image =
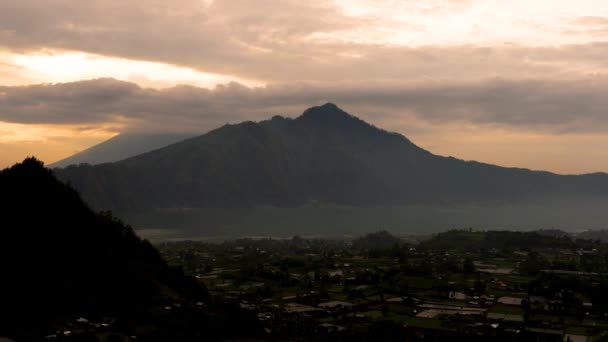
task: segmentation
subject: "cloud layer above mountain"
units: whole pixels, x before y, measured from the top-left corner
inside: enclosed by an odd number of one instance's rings
[[[560,150],[569,158],[579,148],[589,150],[608,143],[603,137],[608,127],[604,90],[608,84],[608,3],[596,1],[512,0],[324,0],[296,1],[194,0],[162,1],[158,0],[92,1],[60,0],[0,0],[0,144],[16,141],[32,143],[44,136],[48,145],[62,139],[63,157],[86,146],[84,142],[107,137],[120,132],[169,130],[203,132],[229,122],[264,119],[276,114],[295,116],[308,107],[329,100],[381,127],[409,135],[438,152],[460,155],[466,158],[489,158],[502,164],[543,168],[543,164],[526,164],[542,157],[537,138],[562,145],[550,149],[556,157]],[[608,170],[608,162],[571,168],[556,158],[545,166],[559,171]],[[537,157],[519,160],[527,142]],[[0,152],[0,163],[11,163],[16,153]],[[476,147],[485,145],[497,155],[487,155]],[[40,145],[27,151],[44,151],[45,145]],[[508,144],[521,146],[516,150],[503,147]],[[22,146],[6,147],[22,151]]]
[[[571,3],[540,0],[533,2],[517,0],[507,2],[495,0],[338,1],[324,0],[301,1],[291,0],[282,1],[258,0],[253,7],[250,1],[240,0],[208,1],[196,0],[160,1],[154,0],[98,1],[50,0],[41,5],[37,0],[0,1],[0,47],[13,53],[56,53],[75,51],[134,60],[159,62],[187,67],[202,71],[270,82],[303,81],[328,81],[398,79],[466,79],[495,76],[524,77],[585,74],[606,70],[608,5],[594,0],[583,0]]]
[[[152,131],[167,130],[200,132],[227,122],[234,123],[246,120],[262,120],[276,114],[295,116],[309,106],[328,101],[333,101],[372,122],[390,128],[394,122],[407,118],[436,125],[464,123],[551,133],[608,132],[608,117],[605,113],[608,103],[605,91],[608,87],[608,78],[595,77],[582,80],[511,80],[498,79],[475,82],[436,82],[432,83],[392,82],[353,82],[332,84],[306,83],[279,84],[252,88],[236,83],[232,83],[211,89],[183,86],[164,89],[143,88],[133,83],[109,79],[100,79],[60,84],[49,84],[0,88],[0,122],[84,125],[117,123],[127,130],[143,130]]]

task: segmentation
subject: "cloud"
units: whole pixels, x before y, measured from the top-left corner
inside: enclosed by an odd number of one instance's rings
[[[456,141],[475,132],[487,141],[498,132],[518,132],[516,140],[524,136],[603,135],[608,129],[603,92],[607,88],[608,60],[608,2],[585,0],[574,2],[547,0],[415,0],[409,1],[387,0],[256,0],[177,0],[169,2],[160,0],[88,1],[62,0],[0,1],[0,123],[68,127],[76,135],[101,126],[106,133],[125,131],[206,131],[228,122],[265,119],[275,114],[295,116],[311,105],[332,101],[377,126],[424,138],[425,143],[452,147]],[[230,80],[267,85],[255,88],[232,82],[212,89],[183,86],[167,88],[179,82],[203,86]],[[123,82],[107,78],[76,82],[70,81],[109,76],[128,81]],[[88,60],[77,65],[69,56]],[[63,83],[16,86],[50,81]],[[14,130],[0,133],[6,137],[16,135]],[[453,138],[445,143],[437,142],[449,134]],[[37,56],[54,55],[53,62]],[[63,153],[75,149],[61,144]],[[207,75],[191,73],[191,68]]]
[[[294,46],[304,37],[315,30],[346,28],[349,24],[347,19],[341,17],[336,8],[325,1],[283,1],[259,0],[253,7],[250,1],[214,1],[210,5],[198,0],[180,0],[169,3],[162,1],[127,1],[119,2],[108,0],[89,2],[78,2],[66,0],[50,0],[42,6],[35,0],[26,0],[17,2],[0,2],[0,42],[8,49],[23,52],[48,48],[84,51],[105,55],[191,66],[203,70],[227,74],[246,74],[253,64],[266,64],[266,69],[254,75],[265,75],[271,63],[270,52],[277,59],[293,60],[304,57],[301,51],[293,51]]]
[[[182,86],[159,90],[144,88],[132,83],[110,79],[100,79],[68,83],[35,85],[18,87],[0,87],[0,121],[18,123],[80,125],[86,126],[103,125],[115,125],[118,130],[137,130],[156,131],[163,130],[203,132],[228,122],[235,123],[245,120],[262,120],[276,114],[296,116],[308,107],[328,101],[334,102],[356,115],[387,129],[400,125],[405,120],[412,120],[412,127],[417,127],[416,122],[439,125],[452,124],[472,124],[490,127],[507,127],[525,131],[561,133],[574,132],[608,132],[608,116],[604,115],[608,104],[605,90],[608,86],[608,77],[592,77],[581,80],[511,80],[497,79],[480,82],[347,82],[334,84],[318,83],[293,83],[251,88],[233,82],[213,89]]]
[[[564,30],[564,34],[570,34],[582,36],[593,36],[604,39],[608,36],[608,16],[582,16],[572,20],[572,26],[568,29]]]
[[[268,82],[323,81],[458,79],[475,80],[491,77],[517,78],[576,77],[589,73],[606,72],[608,48],[598,33],[585,38],[581,32],[563,33],[577,27],[568,21],[563,28],[558,19],[561,12],[551,13],[551,23],[539,22],[534,12],[524,13],[525,19],[518,20],[517,14],[505,10],[524,11],[528,7],[519,2],[508,5],[475,1],[417,1],[407,2],[387,0],[376,6],[372,2],[360,0],[352,4],[326,0],[298,1],[257,0],[254,5],[246,0],[215,1],[183,0],[169,2],[157,0],[96,1],[47,0],[42,7],[38,0],[0,1],[0,46],[15,53],[77,51],[141,61],[152,61],[193,68],[200,71]],[[543,36],[549,33],[547,48],[537,44],[525,46],[527,37]],[[505,11],[504,17],[495,18],[492,5]],[[574,6],[591,12],[591,5],[583,1]],[[554,7],[566,11],[565,5],[544,6],[549,10]],[[506,41],[521,42],[521,45],[502,44]],[[477,42],[474,37],[485,37]]]
[[[585,16],[577,18],[573,21],[573,23],[578,25],[599,26],[604,26],[608,25],[608,17],[592,16]]]

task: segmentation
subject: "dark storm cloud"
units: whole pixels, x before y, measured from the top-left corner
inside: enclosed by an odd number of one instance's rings
[[[257,88],[250,88],[234,83],[210,89],[183,86],[160,90],[142,88],[134,84],[110,79],[104,79],[58,84],[37,85],[21,87],[0,87],[0,121],[24,123],[87,125],[101,123],[124,123],[127,130],[158,130],[203,131],[229,122],[234,123],[246,120],[262,120],[276,114],[295,116],[310,106],[328,101],[334,102],[371,122],[383,122],[382,126],[390,129],[390,123],[408,117],[435,124],[456,123],[470,123],[547,132],[589,132],[608,131],[608,99],[605,95],[608,80],[602,77],[576,81],[511,81],[498,79],[484,82],[442,83],[369,82],[333,84],[294,83]]]

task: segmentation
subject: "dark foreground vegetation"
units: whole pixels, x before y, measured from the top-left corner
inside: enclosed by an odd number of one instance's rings
[[[141,340],[189,340],[202,337],[209,339],[234,336],[256,336],[257,330],[248,330],[247,319],[240,316],[240,311],[225,307],[218,308],[207,306],[209,294],[204,285],[187,276],[177,267],[169,267],[152,245],[136,236],[132,229],[107,213],[97,214],[90,210],[73,189],[56,180],[51,171],[44,168],[42,163],[32,158],[0,173],[0,203],[2,222],[0,249],[1,290],[0,295],[0,336],[6,336],[19,341],[53,340],[114,341],[124,340],[127,336],[136,336]],[[229,329],[230,324],[237,320],[242,322],[242,329]]]

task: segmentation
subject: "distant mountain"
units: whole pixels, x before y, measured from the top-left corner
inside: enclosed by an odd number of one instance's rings
[[[164,294],[171,293],[175,296],[186,295],[204,299],[206,291],[177,271],[169,268],[152,245],[136,236],[132,229],[108,214],[96,214],[82,201],[76,191],[57,180],[51,171],[44,168],[41,162],[32,158],[0,172],[0,211],[2,218],[0,233],[0,267],[2,274],[0,297],[0,336],[10,336],[22,340],[37,340],[48,333],[47,328],[81,315],[91,318],[114,317],[145,311]]]
[[[419,204],[488,203],[515,203],[526,199],[565,196],[608,196],[608,174],[565,176],[525,169],[507,168],[434,155],[420,148],[403,136],[377,128],[329,104],[311,108],[295,119],[275,117],[267,121],[227,125],[203,135],[115,163],[92,166],[70,167],[56,171],[59,177],[70,182],[94,207],[122,210],[150,210],[162,208],[198,208],[276,206],[282,207],[326,203],[363,207]]]
[[[581,232],[575,235],[576,238],[581,239],[594,240],[598,240],[604,242],[608,242],[608,230],[606,229],[601,229],[597,230],[589,230]]]
[[[93,165],[98,164],[118,161],[166,146],[193,136],[192,134],[146,133],[127,133],[121,134],[69,157],[49,165],[50,168],[63,167],[85,163]]]
[[[460,230],[450,230],[434,235],[431,239],[421,242],[418,247],[423,249],[442,250],[458,248],[467,251],[484,249],[488,250],[493,249],[504,249],[510,246],[517,246],[523,249],[556,248],[573,248],[575,244],[574,240],[569,236],[557,236],[539,233],[539,231],[522,232],[502,231],[482,231]]]

